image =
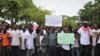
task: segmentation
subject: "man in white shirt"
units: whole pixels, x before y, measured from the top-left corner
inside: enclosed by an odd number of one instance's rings
[[[26,32],[26,44],[27,52],[27,56],[31,56],[34,55],[34,39],[36,36],[36,35],[33,29],[30,27],[28,30],[27,34]]]
[[[92,28],[92,55],[94,56],[96,43],[98,41],[96,41],[98,37],[98,25],[96,24],[94,24]]]
[[[80,43],[81,47],[80,45],[81,50],[80,48],[80,55],[82,56],[86,56],[84,55],[88,56],[91,56],[91,47],[90,49],[91,43],[91,34],[92,36],[91,30],[88,25],[89,24],[85,23],[84,24],[79,30],[78,28],[78,32],[80,36]]]
[[[20,52],[20,56],[25,56],[26,54],[26,45],[25,47],[26,41],[28,30],[27,31],[25,27],[24,26],[22,30],[20,30],[21,32],[21,39]]]
[[[18,56],[19,54],[19,50],[20,42],[21,38],[20,40],[21,34],[21,33],[17,28],[16,24],[13,25],[13,31],[12,29],[10,33],[11,41],[11,55],[14,56]]]
[[[96,41],[96,45],[94,55],[96,56],[100,56],[100,26],[97,28],[99,28],[98,31],[98,37]]]
[[[65,55],[66,56],[71,56],[71,48],[70,44],[62,44],[61,48],[62,47],[63,48],[62,52],[63,50],[62,54],[63,52],[63,56]],[[72,28],[69,28],[65,27],[62,32],[67,33],[71,33],[72,32]]]

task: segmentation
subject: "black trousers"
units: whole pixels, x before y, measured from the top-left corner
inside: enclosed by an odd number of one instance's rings
[[[49,56],[56,56],[56,50],[57,52],[56,48],[57,50],[56,46],[49,46]]]
[[[71,50],[64,50],[63,48],[63,51],[62,56],[71,56]]]
[[[95,48],[94,56],[100,56],[100,44],[97,44]]]
[[[59,56],[64,56],[62,55],[63,51],[63,48],[59,46],[58,48],[57,46],[57,50],[56,55]]]
[[[20,46],[11,46],[11,56],[19,56],[19,49],[20,51],[19,47]]]
[[[1,55],[0,56],[10,56],[10,50],[7,46],[3,46],[1,50]]]
[[[20,56],[25,56],[27,51],[25,50],[20,49]]]
[[[48,56],[47,52],[43,53],[42,50],[40,50],[36,53],[39,55],[36,56]]]
[[[92,50],[91,46],[89,45],[80,45],[80,56],[91,56]]]

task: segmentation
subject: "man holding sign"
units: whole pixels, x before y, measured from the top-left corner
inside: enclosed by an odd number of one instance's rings
[[[58,33],[57,40],[58,44],[62,45],[63,51],[64,54],[62,55],[71,56],[71,51],[70,44],[74,44],[75,36],[74,38],[74,33],[72,33],[72,29],[64,28],[64,30],[60,33]]]
[[[75,40],[74,35],[74,33],[68,33],[60,32],[62,33],[58,33],[58,43],[61,44],[74,44],[74,38]],[[65,38],[63,38],[64,36]],[[66,36],[67,37],[65,37],[65,36]]]

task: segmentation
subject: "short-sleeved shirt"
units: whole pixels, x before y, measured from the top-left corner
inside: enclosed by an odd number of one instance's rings
[[[96,46],[96,41],[98,34],[98,30],[94,29],[92,29],[92,46]]]
[[[26,48],[29,49],[34,49],[34,44],[35,32],[32,32],[30,35],[29,30],[26,34]]]
[[[12,37],[11,45],[14,46],[19,46],[20,44],[21,31],[19,30],[12,30],[10,34],[11,39]]]
[[[25,41],[27,36],[27,32],[29,31],[22,32],[24,31],[21,31],[21,40],[22,38],[21,43],[21,49],[25,50]]]
[[[90,31],[84,31],[81,27],[78,31],[78,32],[80,35],[80,44],[85,45],[89,45],[90,43],[90,35],[92,35],[91,29],[88,30]],[[90,33],[90,34],[89,35],[89,33]]]
[[[9,46],[10,42],[9,37],[9,33],[8,32],[4,34],[2,34],[2,38],[3,42],[2,41],[2,46]]]

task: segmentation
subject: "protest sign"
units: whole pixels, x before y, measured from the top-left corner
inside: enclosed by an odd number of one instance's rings
[[[62,16],[58,16],[46,15],[45,20],[45,26],[50,26],[61,27],[62,25]]]
[[[67,33],[61,32],[63,33],[58,33],[57,36],[57,40],[58,44],[74,44],[75,39],[74,34],[75,33]]]

